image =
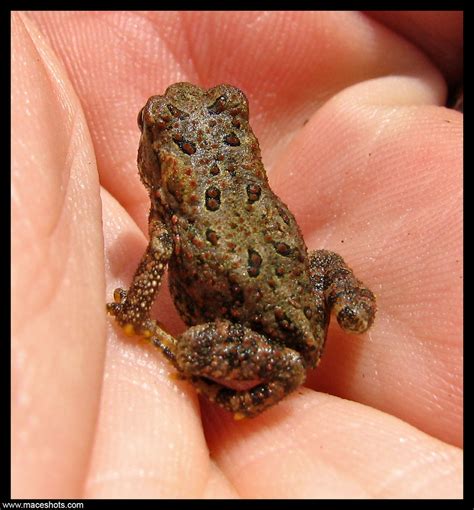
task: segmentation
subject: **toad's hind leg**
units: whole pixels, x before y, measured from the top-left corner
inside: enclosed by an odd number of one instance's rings
[[[374,294],[359,280],[355,277],[353,272],[346,264],[340,255],[326,250],[318,250],[310,253],[310,266],[311,284],[315,293],[324,296],[327,306],[335,315],[340,326],[347,332],[359,334],[364,333],[373,323],[376,312],[376,302]]]
[[[276,403],[303,383],[306,376],[305,364],[302,356],[295,350],[271,343],[262,335],[239,324],[235,324],[225,320],[221,320],[192,327],[177,339],[175,364],[183,376],[188,379],[213,402],[234,413],[235,418],[255,416]],[[236,389],[222,385],[221,380],[229,383],[247,381],[255,382],[255,386],[248,389]]]

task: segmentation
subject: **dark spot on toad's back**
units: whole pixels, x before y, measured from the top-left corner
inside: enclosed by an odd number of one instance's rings
[[[193,143],[188,141],[185,141],[181,135],[175,135],[173,138],[174,141],[185,154],[191,155],[195,153],[196,149]]]
[[[220,205],[220,195],[221,197],[220,189],[214,186],[210,186],[206,191],[206,207],[211,211],[215,211],[219,209]]]
[[[222,96],[218,97],[214,103],[208,108],[208,112],[212,115],[218,114],[222,113],[225,109],[225,106],[226,98],[223,94]]]
[[[256,202],[260,198],[261,192],[261,188],[258,184],[252,183],[248,184],[246,188],[249,202],[250,203]]]
[[[233,133],[230,134],[225,136],[224,140],[227,145],[235,147],[240,145],[240,141],[238,137]]]
[[[219,166],[216,164],[215,164],[211,167],[210,171],[211,175],[218,175],[220,172]]]
[[[249,276],[254,277],[258,276],[260,272],[260,267],[262,263],[262,258],[258,252],[252,249],[248,249],[248,272]]]
[[[291,247],[287,244],[283,242],[277,242],[274,244],[276,252],[280,255],[287,257],[291,255],[292,251]]]
[[[206,238],[212,245],[216,246],[219,238],[215,231],[211,229],[208,229],[206,232]]]

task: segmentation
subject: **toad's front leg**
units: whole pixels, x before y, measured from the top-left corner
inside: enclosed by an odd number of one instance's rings
[[[203,393],[213,402],[234,413],[235,418],[251,417],[259,414],[267,408],[273,405],[300,386],[306,378],[306,369],[304,359],[297,351],[269,341],[266,337],[239,324],[235,324],[225,320],[220,320],[215,322],[198,325],[190,328],[177,339],[175,364],[182,375],[193,383],[199,391]],[[242,382],[251,381],[256,384],[248,389],[237,389],[226,386],[222,383]]]
[[[316,296],[323,296],[326,303],[326,307],[334,313],[340,326],[348,333],[362,334],[368,330],[374,322],[377,308],[375,295],[359,280],[355,276],[353,272],[339,254],[326,250],[318,250],[310,253],[310,267],[311,283]]]
[[[114,302],[107,304],[107,311],[115,318],[118,323],[128,335],[138,334],[148,338],[164,352],[170,359],[174,359],[173,349],[175,341],[173,337],[164,331],[158,323],[150,318],[150,311],[162,281],[162,277],[172,252],[173,246],[171,237],[166,227],[152,208],[149,219],[149,243],[136,271],[128,291],[119,288],[114,291]]]

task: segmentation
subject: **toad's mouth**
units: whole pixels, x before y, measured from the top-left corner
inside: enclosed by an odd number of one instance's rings
[[[237,391],[246,391],[254,387],[263,382],[263,381],[258,379],[250,380],[214,379],[216,378],[207,377],[204,379],[207,379],[218,384]]]

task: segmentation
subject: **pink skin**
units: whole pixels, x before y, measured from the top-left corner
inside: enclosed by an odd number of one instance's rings
[[[37,13],[12,16],[12,171],[12,497],[152,497],[462,497],[462,277],[461,220],[462,114],[442,107],[447,89],[441,71],[454,83],[460,68],[460,32],[454,29],[461,14],[410,19],[441,34],[437,45],[427,37],[416,43],[427,51],[437,67],[405,39],[362,13]],[[105,301],[115,287],[127,285],[145,246],[148,199],[134,166],[139,135],[135,116],[147,97],[182,79],[207,86],[230,81],[249,95],[251,123],[259,138],[271,185],[296,215],[310,249],[325,248],[339,252],[377,295],[379,312],[373,330],[363,337],[350,336],[331,326],[324,358],[303,389],[254,420],[235,422],[224,412],[198,399],[191,385],[171,378],[173,370],[157,350],[135,339],[128,339],[104,316]],[[184,330],[166,289],[162,289],[155,313],[173,334]],[[409,38],[405,14],[393,25]]]

